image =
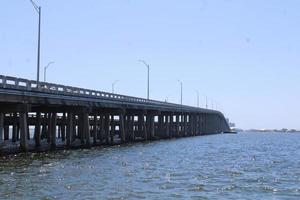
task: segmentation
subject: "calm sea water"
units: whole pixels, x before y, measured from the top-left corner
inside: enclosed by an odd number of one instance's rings
[[[300,199],[300,134],[266,133],[243,133],[236,135],[219,135],[169,140],[106,148],[96,148],[88,150],[73,150],[39,154],[19,155],[0,159],[0,199],[145,199],[296,199]]]

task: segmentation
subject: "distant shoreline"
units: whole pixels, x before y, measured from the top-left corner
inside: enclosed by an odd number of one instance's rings
[[[265,133],[300,133],[300,131],[298,130],[291,130],[287,131],[277,130],[240,130],[237,132],[250,132]]]

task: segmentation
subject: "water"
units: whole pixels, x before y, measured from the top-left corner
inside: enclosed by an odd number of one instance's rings
[[[219,135],[142,143],[118,147],[102,148],[96,148],[89,150],[73,150],[39,154],[19,155],[0,160],[0,199],[300,199],[300,134],[266,133],[244,133],[236,135]]]

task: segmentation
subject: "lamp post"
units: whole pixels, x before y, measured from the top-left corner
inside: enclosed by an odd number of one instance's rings
[[[200,104],[199,106],[199,92],[200,91],[196,90],[197,96],[197,106],[199,109]]]
[[[139,60],[139,62],[142,62],[147,68],[147,98],[149,101],[150,96],[149,92],[150,88],[150,66],[151,65],[147,64],[147,62],[143,60]]]
[[[112,93],[113,95],[115,90],[115,86],[119,81],[120,80],[115,80],[112,84]]]
[[[29,1],[32,3],[32,4],[35,10],[37,11],[39,19],[38,28],[38,42],[37,63],[37,88],[39,87],[40,83],[39,84],[40,66],[40,55],[41,33],[41,14],[42,14],[41,10],[42,10],[41,6],[39,6],[32,0]]]
[[[50,65],[56,63],[52,61],[53,62],[49,62],[44,68],[44,82],[46,82],[46,80],[47,70]]]
[[[180,102],[182,106],[183,104],[183,82],[180,80],[177,81],[180,83],[181,93],[181,97]]]

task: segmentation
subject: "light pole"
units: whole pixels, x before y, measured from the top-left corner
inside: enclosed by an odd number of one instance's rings
[[[166,95],[165,102],[168,103],[169,101],[169,97],[171,95],[168,95],[167,97]]]
[[[56,63],[52,61],[51,63],[50,61],[47,65],[47,66],[44,67],[44,82],[46,82],[46,80],[47,70],[50,65]]]
[[[180,100],[182,106],[183,104],[183,82],[180,80],[177,81],[180,83],[181,93],[181,99]]]
[[[200,104],[199,106],[199,92],[200,91],[196,90],[197,96],[197,106],[199,109]]]
[[[42,10],[41,6],[39,6],[32,0],[29,1],[32,3],[32,4],[34,8],[37,12],[39,17],[38,30],[38,45],[37,62],[37,88],[38,88],[40,84],[39,83],[40,67],[40,52],[41,36],[41,14],[42,14],[41,10]]]
[[[112,93],[113,95],[115,90],[115,86],[119,81],[120,80],[115,80],[112,84]]]
[[[208,97],[206,95],[206,109],[208,109]]]
[[[150,84],[150,65],[145,62],[147,61],[141,60],[138,61],[141,62],[147,67],[147,98],[149,101],[150,96],[149,98],[150,94],[149,96]]]

